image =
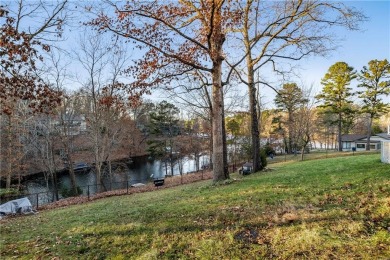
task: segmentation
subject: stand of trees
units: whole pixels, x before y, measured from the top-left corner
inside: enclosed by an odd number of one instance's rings
[[[388,112],[388,103],[383,100],[389,93],[389,64],[387,60],[373,60],[359,73],[345,62],[339,62],[330,67],[322,80],[323,90],[317,97],[320,104],[315,108],[306,90],[292,82],[270,82],[264,75],[291,76],[296,62],[310,55],[321,55],[334,50],[329,30],[336,26],[354,30],[366,19],[361,13],[341,2],[305,1],[216,0],[154,1],[100,2],[82,10],[88,15],[80,31],[83,36],[75,49],[67,53],[56,45],[71,18],[68,0],[49,3],[21,1],[0,6],[0,15],[2,19],[0,42],[1,68],[0,74],[1,158],[1,174],[9,189],[12,179],[32,170],[28,157],[39,158],[37,168],[46,171],[48,178],[56,182],[56,172],[66,162],[69,167],[73,192],[77,193],[77,185],[72,168],[73,163],[81,158],[92,163],[97,176],[97,184],[101,185],[106,171],[112,177],[111,162],[119,158],[145,152],[148,139],[150,153],[170,161],[171,173],[175,156],[181,168],[183,158],[188,155],[193,156],[199,169],[199,156],[207,149],[211,155],[215,183],[229,178],[228,165],[228,151],[234,145],[233,159],[239,149],[238,136],[245,136],[247,151],[256,171],[263,167],[260,158],[261,136],[271,140],[282,139],[287,153],[305,149],[315,139],[327,139],[322,143],[333,143],[333,135],[337,132],[340,150],[341,134],[356,129],[356,117],[367,116],[366,132],[369,137],[377,119]],[[269,87],[277,93],[275,100],[278,111],[260,110],[260,85]],[[169,90],[170,101],[158,104],[142,102],[142,95],[154,92],[158,89]],[[356,78],[359,82],[358,98],[363,102],[358,115],[356,104],[352,104],[352,92],[349,87]],[[64,57],[77,64],[79,71],[71,73],[66,69],[72,65],[63,62]],[[234,85],[245,84],[248,93],[238,95]],[[189,113],[185,120],[179,117],[179,102]],[[81,87],[76,91],[67,90],[69,84]],[[238,113],[245,106],[245,121]],[[125,51],[131,47],[138,51],[132,55]],[[313,128],[314,122],[321,122],[322,127]],[[38,16],[30,26],[28,21]],[[238,109],[237,103],[246,103]]]
[[[170,84],[173,80],[188,73],[198,76],[200,72],[209,79],[212,86],[212,105],[211,109],[213,144],[213,161],[214,183],[229,178],[227,170],[227,156],[225,126],[223,87],[229,83],[232,74],[238,76],[249,87],[249,104],[251,115],[252,148],[254,169],[258,170],[261,166],[259,153],[260,149],[258,125],[258,116],[255,84],[260,83],[271,85],[263,81],[255,81],[254,72],[268,65],[273,67],[275,71],[280,71],[275,64],[280,60],[298,60],[312,53],[321,54],[331,49],[328,45],[333,40],[325,31],[333,26],[341,26],[355,30],[358,22],[365,19],[360,13],[340,3],[325,3],[317,1],[268,2],[252,0],[244,2],[221,0],[196,1],[188,0],[175,3],[160,1],[146,2],[130,1],[122,5],[111,5],[111,11],[102,12],[90,24],[97,27],[102,32],[109,32],[134,42],[146,55],[128,70],[136,76],[135,87],[148,88],[158,85]],[[243,45],[239,58],[233,62],[234,58],[228,56],[225,42],[236,41],[238,34],[234,32],[242,32],[239,40]],[[247,70],[245,81],[238,68],[245,59]],[[224,81],[224,64],[227,68]]]
[[[367,142],[366,149],[370,151],[370,140],[373,118],[377,118],[389,111],[389,103],[381,100],[390,94],[390,81],[388,80],[390,76],[390,66],[387,60],[385,59],[381,61],[375,60],[369,61],[369,68],[365,67],[359,74],[350,66],[344,62],[338,62],[331,66],[321,82],[324,87],[322,91],[316,98],[323,103],[320,106],[323,114],[328,114],[329,122],[330,125],[337,124],[338,144],[338,150],[342,152],[341,134],[349,132],[350,125],[352,125],[358,110],[362,114],[368,114],[367,133]],[[352,98],[354,94],[349,86],[352,80],[357,78],[360,83],[359,86],[361,90],[357,92],[358,96],[362,101],[363,104],[359,110],[352,105]]]

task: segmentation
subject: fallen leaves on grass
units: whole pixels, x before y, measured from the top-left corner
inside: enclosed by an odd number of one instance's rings
[[[164,189],[173,187],[185,184],[193,183],[198,181],[212,179],[212,171],[207,171],[202,174],[198,173],[188,174],[180,176],[175,176],[166,178],[163,186],[155,187],[153,183],[150,183],[146,185],[141,187],[118,190],[109,191],[97,194],[91,195],[90,197],[84,196],[72,197],[60,200],[40,207],[39,210],[44,210],[51,209],[73,205],[87,203],[87,202],[107,197],[116,196],[127,195],[136,193],[140,193],[154,191],[160,189]]]

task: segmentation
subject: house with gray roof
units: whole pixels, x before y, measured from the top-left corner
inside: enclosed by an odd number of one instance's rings
[[[355,151],[362,151],[366,150],[367,140],[367,135],[351,134],[341,135],[342,147],[343,151],[351,151],[355,149],[357,150]],[[370,139],[370,150],[381,150],[381,142],[384,141],[390,140],[390,134],[386,133],[379,133],[381,134],[372,135]]]

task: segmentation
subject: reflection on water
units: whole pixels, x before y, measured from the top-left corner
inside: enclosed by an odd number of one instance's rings
[[[107,189],[113,189],[126,188],[126,181],[130,185],[137,183],[146,183],[155,178],[164,178],[166,172],[171,176],[171,168],[169,164],[165,168],[165,163],[158,160],[151,161],[146,159],[142,160],[134,161],[130,166],[122,164],[121,167],[114,168],[111,183],[108,177],[107,171],[103,171],[104,180],[104,184]],[[85,195],[89,192],[90,195],[96,192],[96,176],[93,170],[89,172],[81,173],[76,173],[76,180],[77,184],[82,190]],[[25,182],[27,193],[35,193],[46,192],[53,189],[50,181],[47,185],[43,177],[37,177],[36,179]],[[183,173],[186,173],[196,171],[195,160],[187,157],[182,160],[183,169]],[[65,174],[58,177],[58,188],[60,191],[63,187],[68,188],[72,185],[68,174]],[[209,165],[209,155],[203,155],[200,159],[200,168],[204,165]],[[173,165],[173,175],[180,175],[179,166],[177,162]],[[62,197],[60,193],[58,197]],[[50,194],[49,197],[54,196]],[[45,198],[48,200],[52,198]]]

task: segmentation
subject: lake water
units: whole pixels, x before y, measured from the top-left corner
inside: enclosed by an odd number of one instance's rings
[[[152,181],[153,179],[164,178],[165,174],[171,175],[171,168],[169,164],[165,168],[165,163],[159,160],[149,160],[146,158],[139,159],[139,158],[129,165],[122,164],[121,167],[114,167],[112,181],[110,182],[108,178],[105,178],[106,188],[111,189],[126,188],[127,182],[129,186],[136,183],[146,183]],[[92,194],[96,192],[96,176],[93,170],[82,173],[76,173],[76,179],[77,185],[86,193],[88,188],[89,193]],[[25,183],[24,183],[27,193],[42,193],[52,190],[50,180],[47,186],[44,177],[38,177]],[[183,163],[183,174],[196,171],[195,160],[188,158],[184,158]],[[58,189],[64,188],[69,188],[71,185],[69,174],[64,174],[58,177]],[[200,157],[200,168],[204,165],[209,165],[209,155],[204,155]],[[176,162],[173,168],[173,175],[180,175],[179,166]]]

